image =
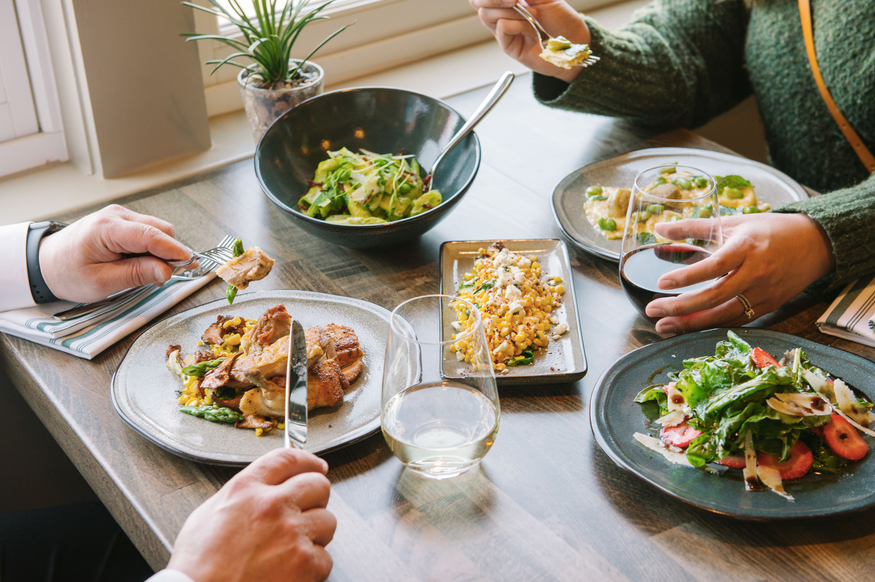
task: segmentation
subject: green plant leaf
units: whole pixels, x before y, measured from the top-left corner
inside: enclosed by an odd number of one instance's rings
[[[211,71],[210,76],[214,73],[222,66],[226,64],[231,64],[239,67],[244,69],[248,68],[238,63],[232,61],[232,59],[239,57],[248,57],[252,55],[250,55],[244,52],[240,52],[230,55],[221,61],[215,60],[207,61],[206,64],[213,64],[218,63],[215,68]]]
[[[350,25],[345,25],[336,31],[324,40],[312,51],[306,56],[296,68],[289,76],[289,79],[294,79],[303,65],[320,49],[328,42],[346,29]]]

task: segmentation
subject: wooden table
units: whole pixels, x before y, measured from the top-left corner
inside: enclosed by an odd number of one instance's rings
[[[405,473],[379,434],[327,456],[333,485],[330,506],[340,524],[330,550],[336,563],[330,580],[370,581],[461,580],[779,580],[802,579],[871,580],[875,575],[875,511],[834,520],[773,525],[738,521],[696,509],[665,496],[617,468],[594,443],[588,417],[589,393],[602,372],[623,353],[660,339],[651,325],[639,317],[620,289],[616,264],[581,253],[572,256],[578,304],[589,364],[588,377],[575,384],[509,389],[501,391],[502,423],[498,439],[480,469],[448,482],[426,481]],[[164,188],[118,200],[134,210],[160,216],[176,224],[179,238],[195,248],[207,248],[227,232],[237,233],[248,244],[257,244],[278,260],[274,273],[259,288],[292,288],[358,297],[391,309],[405,299],[438,291],[438,246],[445,240],[561,237],[549,204],[553,187],[566,174],[589,163],[630,150],[655,146],[720,147],[684,130],[659,135],[609,119],[551,110],[536,104],[523,77],[479,128],[484,155],[477,181],[452,215],[422,238],[400,248],[368,253],[340,248],[306,235],[264,198],[249,160]],[[129,337],[90,362],[3,335],[0,348],[1,365],[154,569],[166,565],[174,539],[187,515],[234,474],[234,470],[194,463],[165,452],[129,429],[114,411],[109,396],[110,378],[134,337]],[[818,333],[813,323],[827,303],[798,302],[757,324],[849,350],[875,361],[875,350]],[[175,308],[180,310],[224,296],[223,287],[216,281]],[[467,116],[485,93],[485,88],[449,100]]]

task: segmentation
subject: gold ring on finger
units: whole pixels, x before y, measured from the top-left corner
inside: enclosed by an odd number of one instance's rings
[[[740,294],[735,297],[741,302],[744,310],[744,314],[748,320],[753,320],[755,313],[750,302],[743,294]]]

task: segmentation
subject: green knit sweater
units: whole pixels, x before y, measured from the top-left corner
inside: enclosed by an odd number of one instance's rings
[[[619,117],[655,127],[697,127],[753,93],[760,107],[773,165],[813,189],[830,194],[782,207],[779,211],[807,213],[822,225],[834,247],[837,268],[830,289],[875,270],[875,174],[871,178],[835,123],[818,92],[807,59],[796,0],[757,0],[749,10],[742,0],[658,0],[636,12],[631,23],[613,34],[591,19],[586,20],[592,34],[591,49],[603,59],[596,65],[583,70],[571,85],[536,73],[533,88],[539,101],[553,107]],[[875,0],[812,0],[815,45],[820,68],[834,101],[872,152],[875,147]]]

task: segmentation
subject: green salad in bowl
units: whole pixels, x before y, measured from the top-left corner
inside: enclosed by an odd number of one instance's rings
[[[309,181],[309,190],[298,202],[299,208],[308,216],[339,224],[358,225],[380,224],[419,215],[439,205],[443,200],[438,190],[429,190],[431,175],[420,177],[420,166],[413,155],[376,154],[363,149],[357,154],[343,148],[336,151],[328,151],[329,158],[319,163],[313,180]]]

